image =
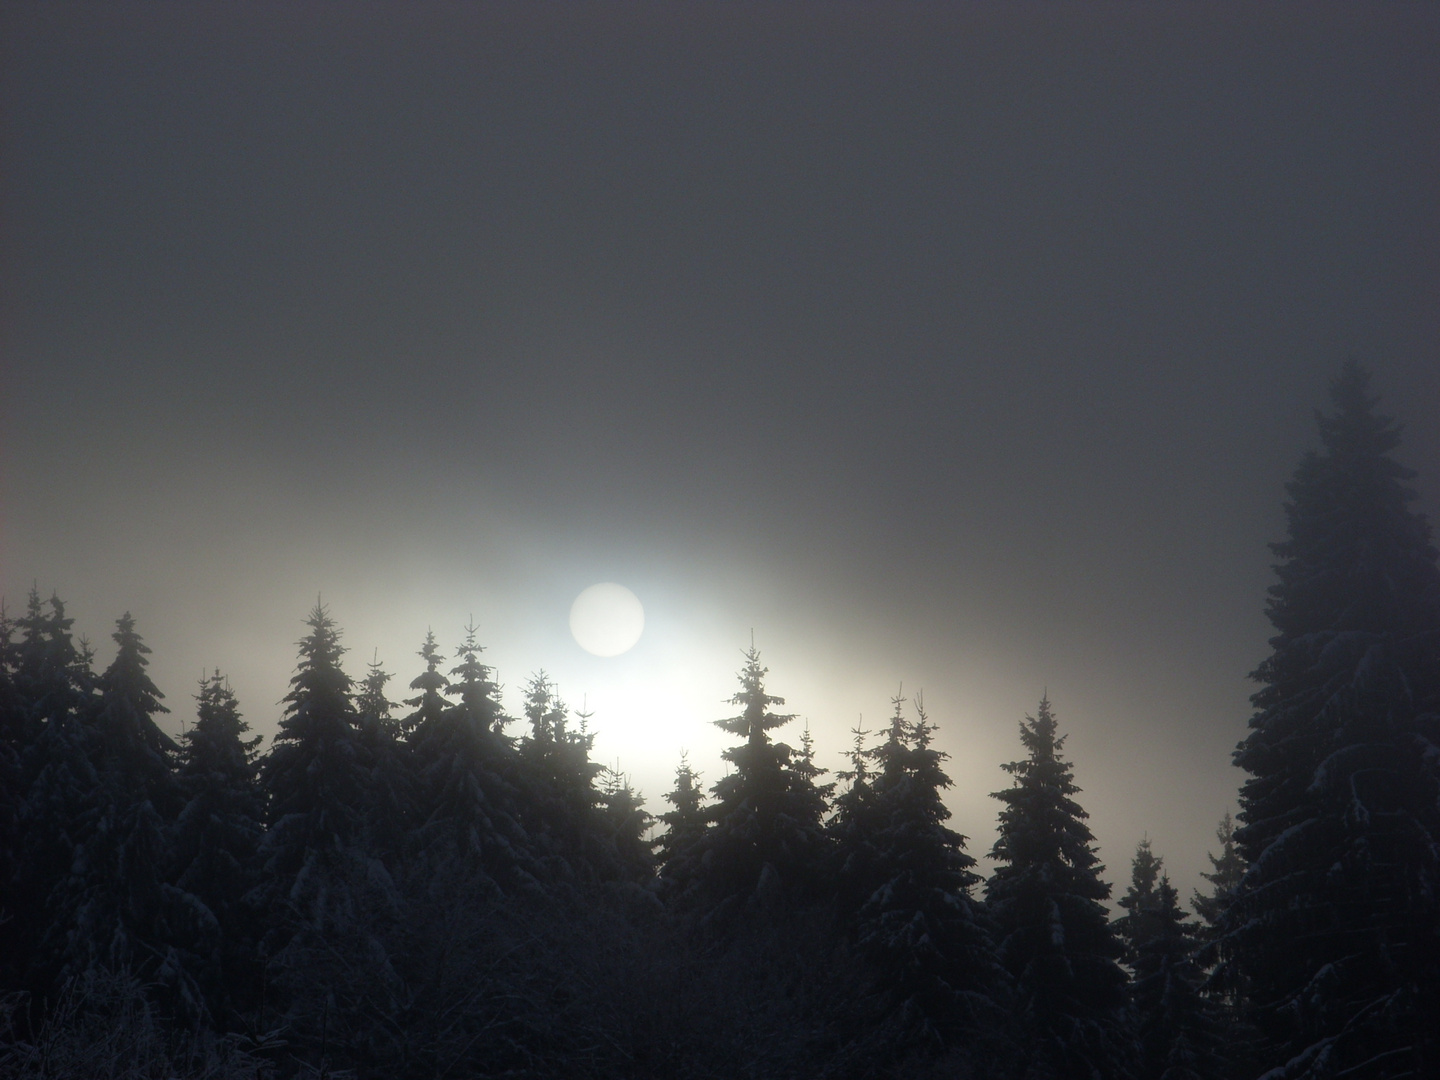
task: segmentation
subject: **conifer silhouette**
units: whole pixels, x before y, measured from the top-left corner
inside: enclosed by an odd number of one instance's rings
[[[1024,720],[1019,731],[1028,757],[1001,766],[1015,778],[1013,786],[994,795],[1005,805],[999,816],[999,836],[990,855],[1000,863],[985,889],[991,913],[998,927],[1000,957],[1014,979],[1019,1022],[1029,1050],[1031,1074],[1072,1080],[1127,1077],[1132,1073],[1134,1053],[1127,1006],[1126,975],[1117,962],[1123,951],[1102,904],[1110,895],[1083,810],[1071,797],[1078,792],[1070,765],[1060,757],[1064,745],[1048,697],[1041,700],[1037,714]]]

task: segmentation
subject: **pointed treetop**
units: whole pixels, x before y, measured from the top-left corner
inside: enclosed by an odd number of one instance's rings
[[[111,635],[119,648],[115,659],[100,680],[101,690],[107,693],[123,693],[129,698],[133,707],[147,714],[170,711],[159,702],[165,696],[153,683],[145,671],[149,661],[145,658],[152,652],[135,630],[135,620],[127,610],[116,622],[117,630]]]
[[[367,666],[367,674],[361,682],[355,703],[362,724],[377,724],[383,727],[392,723],[391,710],[393,703],[385,695],[385,685],[393,677],[391,673],[385,671],[378,659],[378,648]]]
[[[504,715],[499,702],[500,686],[494,680],[494,670],[479,659],[484,648],[477,641],[478,628],[473,624],[473,617],[464,629],[464,637],[455,654],[460,662],[450,672],[451,680],[446,693],[460,698],[459,707],[481,724],[485,730],[499,730],[509,720]]]
[[[226,678],[217,667],[212,674],[200,680],[196,701],[196,723],[182,735],[186,750],[185,772],[211,773],[219,770],[229,774],[248,776],[250,763],[263,736],[257,735],[247,740],[241,737],[250,729],[239,712],[237,699]]]
[[[716,725],[731,733],[745,736],[753,743],[769,742],[765,733],[794,719],[794,714],[776,714],[768,711],[769,705],[784,705],[785,698],[768,694],[764,691],[764,677],[769,671],[760,664],[760,654],[753,644],[745,654],[746,662],[738,676],[742,689],[729,699],[730,703],[744,707],[740,715],[715,721]]]
[[[353,683],[341,666],[341,658],[347,650],[340,643],[340,631],[323,605],[319,601],[305,621],[312,631],[298,643],[299,657],[296,673],[290,680],[291,690],[284,699],[292,714],[302,707],[309,708],[319,707],[336,715],[348,714],[350,707],[349,696]]]

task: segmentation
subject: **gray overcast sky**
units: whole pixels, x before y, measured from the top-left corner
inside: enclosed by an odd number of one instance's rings
[[[811,723],[832,766],[860,712],[877,727],[898,684],[923,688],[957,782],[949,800],[976,853],[988,847],[1019,720],[1049,688],[1114,881],[1144,831],[1188,886],[1241,779],[1228,758],[1249,717],[1247,674],[1265,654],[1269,542],[1281,536],[1283,483],[1314,438],[1312,412],[1347,354],[1370,364],[1432,514],[1440,481],[1440,10],[1432,5],[298,4],[9,5],[2,7],[0,590],[13,608],[31,584],[57,589],[107,662],[111,620],[133,610],[178,723],[204,666],[226,669],[256,730],[273,732],[305,612],[320,591],[345,630],[356,674],[373,651],[406,683],[427,625],[450,650],[473,613],[517,712],[519,683],[541,665],[596,710],[600,754],[633,772],[656,810],[682,746],[716,780],[723,706],[752,627],[777,691]],[[604,662],[580,653],[564,624],[573,595],[602,579],[626,583],[647,605],[648,633],[633,653]]]

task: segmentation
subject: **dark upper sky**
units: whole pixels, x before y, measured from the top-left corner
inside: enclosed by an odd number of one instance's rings
[[[140,620],[177,725],[202,666],[225,668],[257,730],[272,731],[306,609],[322,591],[361,663],[374,650],[407,683],[427,624],[449,650],[472,612],[510,691],[542,664],[597,709],[601,753],[635,772],[655,808],[682,745],[719,778],[717,717],[752,626],[778,691],[813,724],[831,764],[858,712],[879,723],[897,683],[924,688],[957,781],[951,804],[977,850],[987,845],[1018,721],[1049,687],[1114,878],[1144,830],[1188,884],[1240,779],[1228,757],[1248,718],[1246,673],[1264,656],[1268,542],[1281,536],[1283,483],[1313,436],[1312,410],[1347,354],[1369,362],[1433,513],[1440,480],[1440,10],[1428,5],[492,4],[310,4],[6,5],[0,13],[3,125],[0,591],[14,607],[33,581],[64,596],[106,661],[110,621],[128,607]],[[625,582],[645,601],[650,628],[637,651],[612,662],[583,658],[564,631],[570,598],[600,579]]]

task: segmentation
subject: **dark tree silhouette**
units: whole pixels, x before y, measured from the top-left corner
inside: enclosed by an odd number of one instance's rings
[[[254,954],[261,933],[257,913],[243,901],[257,885],[256,853],[263,834],[264,801],[254,757],[262,736],[245,737],[249,729],[226,679],[217,671],[199,684],[196,723],[182,735],[182,759],[177,778],[185,802],[171,833],[171,855],[176,886],[204,906],[202,910],[190,905],[181,940],[194,959],[195,974],[211,1011],[224,1021],[233,1023],[239,1010],[252,1006],[259,986]]]
[[[1112,924],[1125,946],[1124,961],[1134,970],[1136,959],[1136,950],[1141,942],[1152,936],[1153,928],[1150,924],[1153,920],[1157,901],[1157,889],[1163,867],[1163,859],[1153,854],[1149,838],[1143,838],[1138,845],[1132,863],[1132,881],[1127,893],[1116,902],[1125,913]]]
[[[812,782],[795,770],[790,746],[772,741],[768,733],[792,720],[794,715],[771,713],[770,706],[784,703],[784,699],[767,693],[758,651],[752,645],[739,676],[741,688],[730,701],[742,707],[741,714],[714,722],[724,730],[744,739],[722,753],[735,770],[712,786],[711,826],[688,851],[683,859],[673,860],[667,869],[666,892],[703,907],[716,924],[725,923],[746,903],[771,908],[812,894],[826,854],[826,841],[820,822],[824,804]]]
[[[700,784],[700,775],[689,765],[688,754],[682,751],[680,763],[677,768],[674,788],[662,797],[671,804],[672,809],[661,814],[659,819],[666,829],[657,843],[656,857],[662,876],[670,864],[680,858],[695,844],[707,828],[708,816],[704,806],[705,796]]]
[[[19,747],[15,867],[3,906],[12,917],[0,925],[5,957],[20,982],[41,996],[55,991],[66,965],[68,924],[54,918],[57,910],[72,910],[77,898],[76,874],[84,874],[83,848],[105,813],[109,802],[99,769],[99,739],[87,717],[93,714],[94,677],[89,667],[89,650],[73,642],[72,621],[58,597],[52,596],[46,605],[32,588],[24,615],[15,622],[22,635],[13,653],[13,693],[18,712],[9,725]]]
[[[117,620],[115,659],[97,681],[98,695],[89,700],[84,722],[91,732],[89,747],[99,783],[97,813],[82,830],[71,872],[53,897],[55,925],[66,927],[65,971],[73,975],[100,970],[129,970],[164,986],[176,1005],[194,1017],[205,1007],[192,968],[178,947],[176,927],[206,917],[205,908],[186,892],[168,884],[170,867],[168,830],[184,802],[174,771],[178,745],[155,724],[154,715],[165,711],[160,694],[147,672],[149,650],[135,630],[134,619],[127,613]]]
[[[849,873],[864,873],[864,887],[843,889],[865,896],[854,918],[853,939],[873,972],[873,985],[882,1007],[882,1022],[908,1043],[930,1044],[934,1049],[964,1047],[973,1053],[970,1068],[985,1075],[1005,1055],[1006,1015],[998,1005],[1005,1000],[1008,980],[996,952],[984,912],[970,893],[979,882],[974,859],[964,851],[965,838],[944,824],[951,816],[941,797],[951,782],[943,770],[944,753],[932,746],[933,727],[917,694],[914,721],[906,721],[901,710],[905,699],[897,693],[886,740],[869,753],[878,768],[871,782],[870,807],[846,833],[846,843],[865,847],[866,857],[850,865]]]
[[[371,662],[354,700],[360,742],[371,769],[367,782],[370,798],[364,825],[365,847],[381,856],[395,874],[401,868],[409,835],[414,826],[417,798],[417,783],[409,746],[402,738],[402,724],[391,714],[392,704],[386,696],[386,685],[392,677],[376,659]]]
[[[1127,977],[1117,962],[1123,951],[1102,904],[1109,895],[1083,809],[1070,797],[1078,792],[1070,765],[1060,757],[1063,744],[1048,698],[1041,701],[1036,717],[1027,717],[1019,729],[1028,757],[1001,766],[1016,778],[1013,786],[994,795],[1005,805],[999,816],[999,837],[990,855],[1000,863],[987,885],[987,898],[998,929],[1000,956],[1014,979],[1019,1021],[1030,1053],[1029,1076],[1074,1080],[1110,1080],[1131,1075],[1133,1051],[1126,992]]]
[[[1212,891],[1206,896],[1197,890],[1193,891],[1191,905],[1206,925],[1203,935],[1208,938],[1220,921],[1222,915],[1244,876],[1246,865],[1234,839],[1235,825],[1232,817],[1227,811],[1217,827],[1216,836],[1220,843],[1220,855],[1206,854],[1212,866],[1211,872],[1201,872],[1201,877],[1210,882]]]
[[[341,666],[340,633],[324,607],[317,603],[306,623],[312,630],[299,644],[299,662],[274,743],[261,768],[267,799],[268,830],[259,849],[265,869],[257,897],[269,916],[268,955],[278,956],[291,937],[303,931],[324,935],[351,933],[360,910],[355,891],[374,877],[364,845],[372,763],[361,741],[351,698],[352,682]]]
[[[1128,913],[1134,971],[1133,998],[1140,1049],[1139,1080],[1221,1080],[1232,1075],[1223,1048],[1223,1031],[1220,1020],[1200,991],[1203,974],[1194,961],[1194,938],[1185,922],[1187,915],[1179,906],[1177,893],[1163,872],[1141,892],[1134,893]],[[1150,858],[1151,866],[1141,869],[1138,853],[1136,879],[1149,878],[1151,867],[1158,870],[1159,859]]]
[[[414,710],[403,722],[404,732],[411,733],[428,724],[437,721],[449,706],[444,697],[450,684],[445,675],[438,670],[443,658],[432,631],[428,631],[418,655],[426,662],[426,669],[410,682],[410,688],[421,692],[414,697],[405,699],[404,704],[412,706]]]
[[[460,702],[429,715],[409,733],[418,785],[419,826],[414,835],[420,871],[440,888],[442,884],[494,892],[503,884],[532,879],[536,870],[533,842],[522,822],[522,795],[516,781],[520,758],[503,729],[508,720],[499,702],[500,687],[493,681],[491,669],[480,661],[473,625],[458,652],[459,660],[450,690]],[[429,671],[435,670],[431,658],[422,650]]]
[[[601,808],[600,824],[604,841],[613,852],[619,874],[630,881],[646,882],[653,873],[655,865],[654,843],[647,835],[654,819],[644,808],[644,797],[632,787],[629,776],[621,771],[617,762],[616,767],[603,769],[600,788]]]
[[[1322,449],[1306,454],[1287,490],[1288,537],[1272,547],[1278,560],[1267,613],[1276,630],[1271,653],[1257,669],[1251,732],[1236,751],[1236,763],[1250,774],[1241,791],[1241,821],[1234,838],[1249,866],[1224,915],[1222,957],[1236,969],[1252,1002],[1252,1015],[1269,1041],[1271,1061],[1286,1078],[1431,1076],[1440,1067],[1440,801],[1440,733],[1436,710],[1440,673],[1440,576],[1427,522],[1409,506],[1415,495],[1405,484],[1414,474],[1390,457],[1400,438],[1394,422],[1376,413],[1365,372],[1350,362],[1331,386],[1332,413],[1317,416]]]

